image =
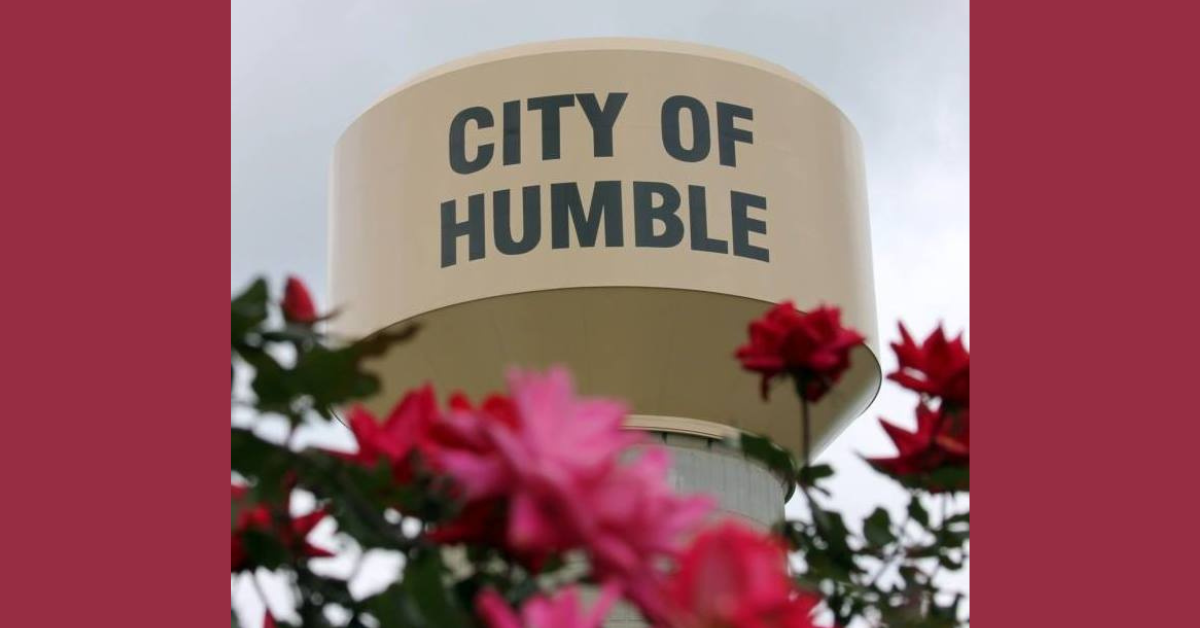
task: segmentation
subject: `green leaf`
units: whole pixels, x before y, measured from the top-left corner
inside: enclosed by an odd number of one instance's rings
[[[246,336],[268,319],[269,292],[267,283],[264,279],[259,278],[241,294],[231,300],[231,310],[232,318],[231,323],[232,341],[235,346],[243,344]]]
[[[261,333],[261,337],[264,341],[277,343],[306,344],[312,344],[320,341],[324,336],[309,326],[294,324],[289,324],[282,330],[265,331]]]
[[[947,554],[943,553],[938,555],[938,561],[941,566],[951,571],[956,571],[962,569],[964,562],[953,558]]]
[[[360,359],[379,357],[383,355],[394,346],[411,340],[421,328],[418,324],[407,324],[403,326],[381,331],[361,340],[354,344],[355,350]]]
[[[797,521],[782,521],[772,526],[772,533],[786,542],[788,547],[793,551],[797,551],[801,550],[807,546],[806,540],[807,524]]]
[[[467,612],[459,606],[452,587],[444,581],[444,567],[440,554],[435,550],[421,552],[415,557],[410,558],[406,568],[402,585],[418,616],[424,625],[432,627],[471,626],[472,622]]]
[[[746,433],[741,435],[738,441],[738,447],[747,458],[761,463],[774,473],[782,477],[788,483],[789,489],[787,497],[790,498],[794,490],[794,485],[797,477],[796,462],[790,453],[766,437]]]
[[[936,545],[922,545],[909,548],[906,552],[906,555],[910,558],[919,559],[936,557],[940,555],[940,548]]]
[[[948,518],[936,532],[935,535],[939,544],[944,547],[950,549],[961,549],[970,538],[970,532],[969,521],[961,518],[965,516],[969,518],[969,513],[963,513],[962,515],[958,515]]]
[[[812,535],[808,539],[804,533],[799,540],[806,560],[815,574],[848,584],[853,576],[863,571],[856,561],[856,553],[849,544],[850,533],[840,513],[822,508],[814,502],[809,501],[814,523],[804,531]]]
[[[873,513],[864,521],[863,528],[864,537],[873,548],[882,548],[894,542],[897,538],[891,529],[891,521],[889,512],[880,507],[875,509]]]
[[[924,483],[928,489],[938,491],[969,492],[969,479],[970,471],[969,466],[954,466],[940,468],[926,475]]]
[[[823,465],[812,465],[801,468],[798,474],[798,481],[802,486],[809,487],[815,487],[818,481],[834,476],[834,471],[831,466],[822,464]]]
[[[817,531],[819,536],[833,552],[844,555],[852,554],[848,541],[850,534],[849,530],[845,524],[843,516],[838,512],[820,508],[813,504],[813,513]]]
[[[929,517],[928,513],[921,502],[919,497],[914,495],[910,501],[908,507],[908,513],[913,520],[918,522],[922,527],[929,528]]]
[[[413,618],[414,612],[401,583],[396,583],[384,591],[364,601],[363,605],[379,622],[381,628],[425,628],[424,624],[416,623],[417,620]]]
[[[241,532],[240,536],[249,564],[273,570],[289,563],[292,557],[286,546],[274,535],[267,531],[255,528],[251,528]]]
[[[264,501],[274,503],[282,502],[287,496],[285,477],[293,466],[291,452],[278,445],[262,440],[249,430],[231,428],[231,470],[247,478],[255,480],[251,502]]]
[[[899,475],[895,475],[875,463],[871,463],[873,468],[909,489],[926,491],[930,493],[963,492],[969,493],[969,466],[948,466],[929,472]]]
[[[292,403],[299,393],[296,387],[296,383],[288,370],[281,365],[267,352],[256,349],[246,349],[241,353],[246,362],[254,368],[254,375],[251,386],[256,398],[256,408],[262,412],[274,412],[288,416],[292,414]]]
[[[368,397],[378,392],[380,385],[378,379],[374,376],[360,371],[359,366],[360,357],[357,349],[353,346],[340,349],[331,349],[321,346],[317,346],[300,356],[293,372],[299,389],[311,396],[315,409],[324,413],[333,406],[348,401]]]

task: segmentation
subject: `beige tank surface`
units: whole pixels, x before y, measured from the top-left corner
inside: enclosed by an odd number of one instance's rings
[[[664,433],[717,438],[741,429],[767,434],[798,452],[800,435],[796,397],[781,389],[768,404],[759,400],[757,376],[742,372],[732,353],[746,338],[746,324],[780,299],[791,298],[802,308],[824,303],[842,306],[846,322],[863,331],[877,348],[868,220],[860,141],[846,117],[821,94],[785,69],[745,56],[708,47],[646,40],[600,39],[522,46],[476,57],[435,69],[382,98],[354,122],[335,147],[330,216],[332,295],[343,311],[336,332],[361,335],[413,320],[424,326],[417,339],[373,366],[386,382],[380,405],[425,380],[475,395],[502,389],[505,368],[568,365],[582,393],[624,398],[633,408],[635,426]],[[880,385],[880,369],[872,349],[864,347],[853,356],[854,366],[836,391],[816,407],[814,434],[824,443],[870,404]]]

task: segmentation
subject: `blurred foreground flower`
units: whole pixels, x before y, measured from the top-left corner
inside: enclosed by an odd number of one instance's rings
[[[251,570],[259,565],[253,563],[247,551],[246,537],[251,534],[272,535],[289,551],[295,550],[308,557],[326,557],[334,555],[327,550],[308,543],[306,538],[327,514],[321,509],[301,517],[289,518],[287,526],[279,526],[273,519],[273,512],[264,504],[248,503],[248,489],[235,485],[231,485],[231,497],[237,512],[236,522],[232,531],[231,546],[231,572]]]
[[[338,456],[373,469],[382,459],[388,462],[398,483],[407,484],[413,476],[414,457],[422,447],[428,447],[429,433],[440,417],[435,394],[431,386],[427,385],[405,395],[382,422],[362,406],[354,406],[347,415],[347,423],[354,435],[359,448],[355,454]]]
[[[595,576],[602,580],[612,579],[623,584],[625,595],[651,615],[658,604],[655,598],[658,594],[654,576],[663,559],[677,559],[685,548],[685,540],[716,506],[716,500],[707,495],[678,496],[667,482],[670,461],[668,453],[660,448],[648,448],[637,460],[618,468],[584,492],[590,504],[590,515],[583,532]]]
[[[534,597],[523,605],[519,616],[511,609],[501,596],[489,588],[479,595],[476,602],[477,613],[485,622],[489,628],[600,628],[606,616],[618,597],[618,590],[612,586],[605,586],[590,611],[585,611],[578,589],[574,587],[564,588],[552,597],[540,596]]]
[[[785,549],[778,541],[730,521],[708,530],[697,537],[681,560],[678,572],[673,575],[666,588],[670,627],[676,628],[812,628],[811,614],[819,601],[817,597],[797,590],[788,576]]]
[[[695,527],[711,507],[711,499],[677,497],[666,482],[667,452],[648,446],[636,459],[623,461],[622,454],[643,442],[641,435],[624,429],[625,407],[613,401],[576,397],[570,375],[561,368],[543,374],[515,371],[510,373],[508,401],[494,398],[477,410],[460,400],[439,427],[431,464],[459,481],[466,504],[464,511],[480,518],[476,525],[501,513],[507,548],[518,555],[532,557],[535,564],[541,556],[584,547],[601,577],[617,577],[646,570],[649,562],[677,550],[685,535]]]

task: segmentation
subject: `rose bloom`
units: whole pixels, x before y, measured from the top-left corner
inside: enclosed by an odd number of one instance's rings
[[[327,514],[324,510],[318,510],[304,516],[290,519],[290,527],[278,530],[271,511],[266,505],[247,503],[247,488],[231,484],[231,496],[233,502],[238,502],[241,507],[231,537],[231,572],[253,569],[256,565],[251,563],[245,549],[242,537],[248,530],[255,530],[267,533],[274,533],[282,544],[291,550],[298,542],[302,543],[301,550],[304,555],[310,557],[324,557],[333,556],[331,552],[308,543],[306,538]]]
[[[340,457],[367,467],[373,467],[384,460],[389,463],[397,482],[404,484],[410,482],[414,473],[414,456],[427,446],[430,431],[441,418],[433,388],[427,385],[406,394],[382,422],[363,406],[355,406],[349,411],[346,422],[353,433],[359,448],[357,452],[349,455],[334,453]]]
[[[408,479],[411,458],[418,454],[429,470],[454,479],[453,495],[463,503],[454,519],[436,523],[428,534],[438,543],[461,543],[499,547],[535,571],[546,558],[572,549],[585,549],[601,579],[621,581],[631,590],[642,590],[635,582],[663,559],[677,555],[685,539],[713,507],[709,497],[677,497],[667,482],[668,457],[664,449],[648,446],[636,456],[624,456],[643,441],[641,434],[624,429],[625,407],[615,401],[577,397],[567,371],[557,368],[543,374],[517,371],[510,373],[508,396],[494,395],[476,407],[460,394],[452,397],[449,410],[441,414],[430,386],[407,394],[382,424],[361,407],[351,412],[349,422],[361,449],[349,458],[367,466],[389,460],[400,482]]]
[[[896,456],[888,458],[871,458],[867,461],[880,471],[907,483],[917,483],[932,492],[963,489],[965,478],[947,485],[929,475],[945,468],[969,468],[969,414],[966,410],[951,412],[942,409],[934,410],[922,403],[917,409],[917,428],[915,432],[909,432],[881,419],[881,424],[899,451]]]
[[[286,282],[284,297],[281,307],[285,319],[290,322],[308,325],[315,323],[319,318],[311,294],[303,282],[295,277],[289,277]]]
[[[478,407],[474,406],[464,394],[456,393],[450,398],[450,411],[430,429],[421,448],[432,466],[443,467],[443,457],[459,460],[467,456],[486,458],[496,450],[488,435],[488,424],[499,423],[510,429],[519,429],[519,422],[515,408],[509,398],[501,395],[491,395]],[[504,496],[497,493],[489,497],[476,497],[467,501],[453,520],[439,523],[428,532],[429,536],[435,543],[448,544],[462,543],[504,548],[508,542],[508,504]],[[530,567],[535,567],[544,556],[525,554],[518,557]],[[479,493],[496,493],[485,489]]]
[[[449,432],[470,447],[438,447],[433,453],[435,465],[456,479],[468,504],[500,497],[507,502],[507,542],[516,552],[553,553],[580,544],[580,531],[590,516],[590,505],[580,488],[606,475],[617,465],[620,452],[640,441],[640,436],[622,429],[625,407],[613,401],[575,397],[571,378],[564,369],[554,369],[543,375],[516,371],[509,375],[510,405],[495,402],[482,413],[452,409],[440,431]],[[451,440],[443,433],[441,442]]]
[[[768,399],[770,382],[777,377],[790,375],[794,378],[799,396],[813,403],[824,396],[850,366],[849,353],[855,347],[863,343],[864,337],[853,329],[841,325],[839,308],[821,307],[809,313],[798,312],[791,301],[784,301],[774,307],[763,317],[751,323],[749,328],[750,342],[738,349],[737,355],[744,368],[762,374],[762,397]]]
[[[666,482],[667,452],[650,447],[639,456],[623,462],[623,454],[642,441],[641,435],[623,429],[625,407],[612,401],[576,397],[568,372],[556,368],[544,374],[513,372],[509,379],[510,397],[492,399],[479,409],[459,400],[436,431],[433,464],[457,480],[466,503],[458,520],[434,529],[438,538],[495,544],[495,533],[503,532],[503,547],[535,568],[541,558],[573,549],[585,549],[602,579],[619,579],[649,570],[652,562],[679,549],[681,540],[712,507],[709,499],[676,497]]]
[[[433,473],[446,473],[442,459],[459,460],[472,457],[485,458],[497,451],[487,434],[489,423],[499,422],[512,429],[517,429],[516,411],[508,398],[497,395],[488,398],[482,406],[475,408],[461,393],[451,396],[449,412],[444,413],[439,409],[433,386],[426,385],[408,392],[382,422],[363,407],[354,407],[348,414],[347,422],[358,443],[358,450],[355,454],[330,453],[366,467],[373,467],[383,461],[388,463],[398,484],[407,484],[413,480],[418,465]],[[453,520],[440,522],[428,532],[432,541],[443,544],[470,543],[502,547],[507,541],[508,503],[499,497],[471,497]],[[463,499],[465,495],[461,482],[453,496]],[[536,556],[524,556],[531,565],[536,562]]]
[[[941,325],[918,346],[902,323],[900,327],[902,342],[891,344],[899,363],[899,371],[889,375],[890,379],[914,391],[939,398],[951,406],[964,408],[969,406],[969,354],[963,343],[961,335],[952,340],[948,340]]]
[[[538,596],[531,599],[523,605],[519,616],[510,608],[500,595],[491,589],[484,590],[476,599],[476,611],[489,628],[601,628],[603,621],[619,595],[615,586],[607,585],[602,589],[599,597],[590,610],[585,612],[578,590],[574,587],[567,587],[552,597]]]
[[[660,447],[647,447],[636,460],[619,467],[602,480],[583,492],[591,508],[591,515],[583,529],[583,539],[595,576],[602,580],[616,580],[624,585],[625,594],[655,617],[658,594],[654,576],[664,559],[678,557],[686,547],[685,542],[715,507],[715,500],[708,496],[677,496],[666,480],[670,462],[668,453]]]
[[[812,628],[811,616],[820,599],[796,589],[787,574],[785,549],[780,542],[737,523],[727,522],[699,534],[680,561],[678,570],[667,582],[664,595],[668,616],[666,624],[674,628]]]

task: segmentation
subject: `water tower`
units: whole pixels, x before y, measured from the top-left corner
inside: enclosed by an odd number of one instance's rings
[[[683,492],[704,491],[719,497],[722,513],[764,527],[781,518],[787,490],[768,470],[719,445],[738,429],[766,434],[798,453],[802,442],[796,399],[780,390],[769,404],[759,400],[757,378],[740,370],[731,353],[744,341],[746,323],[784,297],[800,305],[837,304],[848,323],[871,336],[837,390],[815,407],[816,452],[871,403],[880,384],[867,207],[860,140],[847,117],[813,86],[783,68],[745,55],[702,46],[649,40],[597,39],[527,45],[472,57],[431,70],[384,96],[353,123],[337,145],[331,170],[331,286],[335,303],[345,308],[335,331],[359,336],[415,320],[424,326],[417,339],[373,366],[385,382],[377,412],[410,388],[428,380],[478,396],[502,389],[505,368],[569,365],[582,393],[625,398],[634,411],[630,426],[654,433],[674,454],[672,481]],[[610,625],[636,625],[631,617],[615,616]]]

